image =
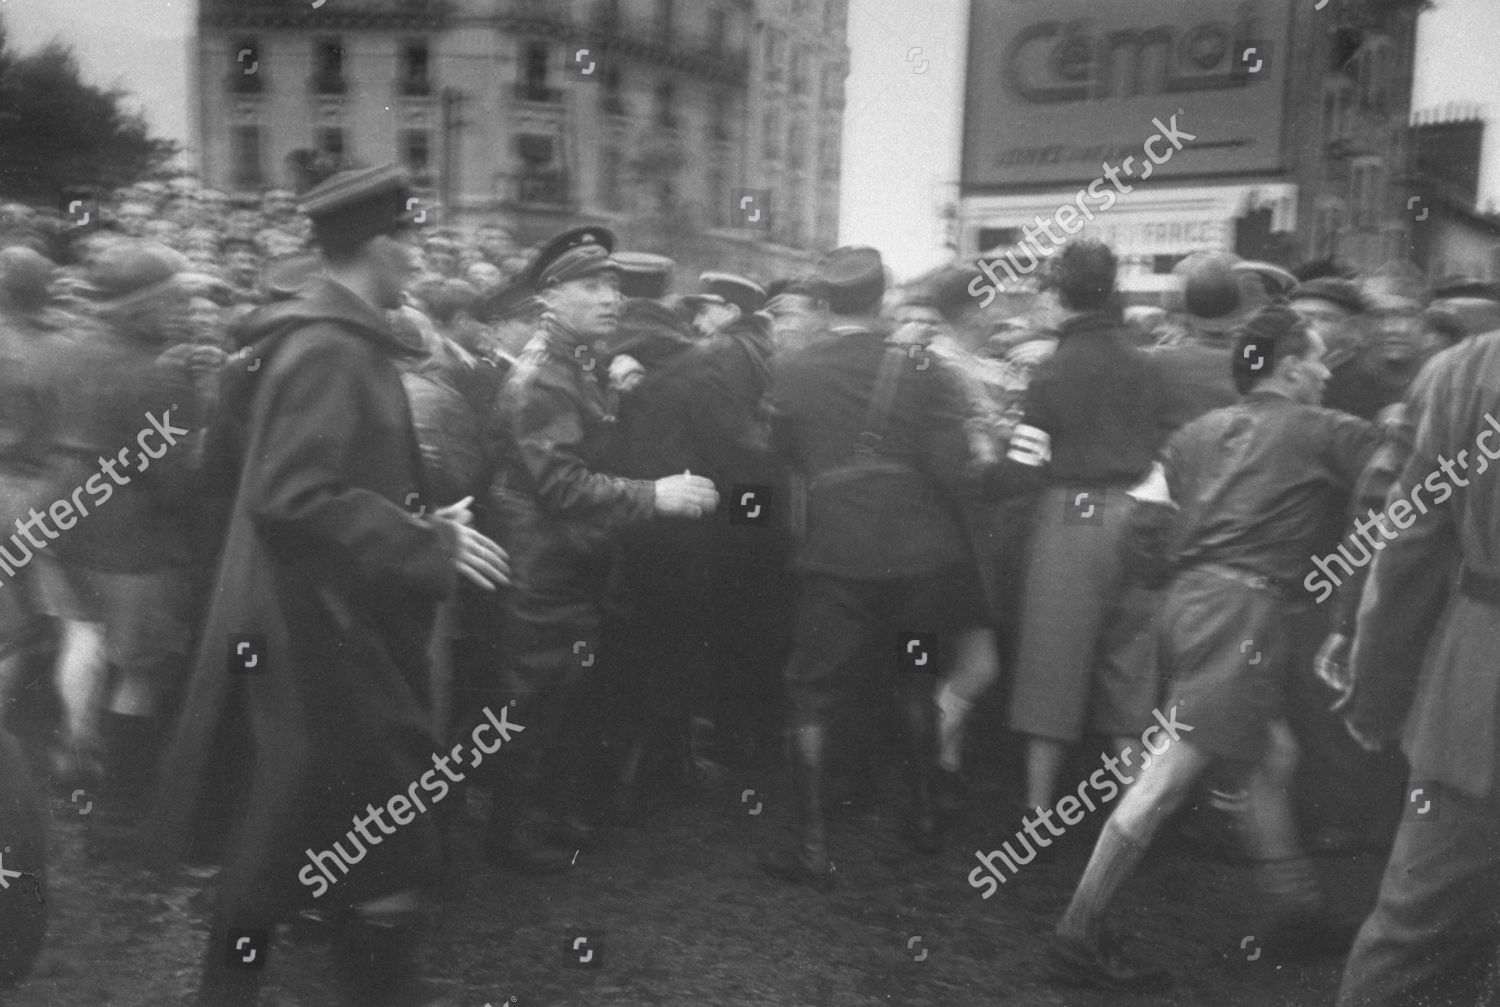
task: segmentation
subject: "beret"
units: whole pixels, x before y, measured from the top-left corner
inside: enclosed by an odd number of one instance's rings
[[[818,261],[816,268],[817,277],[826,289],[830,310],[837,314],[857,314],[874,308],[883,296],[885,289],[884,267],[880,254],[876,249],[866,246],[844,246],[834,249]]]
[[[1188,255],[1174,267],[1172,273],[1182,280],[1182,300],[1184,312],[1200,327],[1212,331],[1228,330],[1243,319],[1239,316],[1243,303],[1239,276],[1234,272],[1234,266],[1242,260],[1229,252],[1197,252]]]
[[[665,296],[670,286],[675,266],[674,261],[666,256],[651,253],[626,251],[613,254],[613,259],[620,273],[621,293],[628,298],[658,299]]]

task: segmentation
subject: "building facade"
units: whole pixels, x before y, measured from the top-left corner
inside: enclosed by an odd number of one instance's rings
[[[1147,301],[1172,287],[1171,268],[1193,250],[1228,250],[1285,264],[1332,256],[1365,270],[1408,255],[1407,136],[1418,2],[1398,0],[1331,0],[1322,6],[1286,0],[1128,0],[1108,5],[1082,0],[1025,6],[1010,0],[973,0],[958,225],[960,251],[966,259],[1001,256],[1024,265],[1023,253],[1051,253],[1026,226],[1072,203],[1084,218],[1075,232],[1108,240],[1121,258],[1121,288]]]
[[[201,0],[195,52],[197,82],[196,145],[206,183],[233,192],[296,186],[298,164],[313,160],[371,164],[398,159],[412,174],[434,219],[448,226],[498,218],[526,245],[575,222],[606,223],[634,248],[667,252],[691,267],[699,260],[727,268],[792,269],[837,240],[843,80],[847,73],[846,0],[325,0]]]
[[[1486,125],[1477,108],[1450,107],[1425,110],[1413,117],[1411,195],[1413,259],[1434,284],[1460,277],[1500,284],[1500,215],[1479,208],[1480,178]]]

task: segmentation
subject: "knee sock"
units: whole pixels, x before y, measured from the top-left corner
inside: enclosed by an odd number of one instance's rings
[[[939,765],[945,770],[957,773],[961,767],[964,725],[973,703],[954,692],[949,684],[944,684],[936,696],[936,704],[939,712],[938,737]]]
[[[1120,889],[1144,856],[1147,845],[1128,835],[1116,822],[1113,815],[1105,824],[1088,864],[1069,905],[1057,927],[1057,934],[1093,942],[1098,939],[1104,914]]]

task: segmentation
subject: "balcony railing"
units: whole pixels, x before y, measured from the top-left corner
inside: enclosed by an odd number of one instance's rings
[[[396,82],[397,93],[406,97],[431,97],[433,89],[430,79],[424,75],[421,76],[407,76],[399,78]]]
[[[315,27],[325,31],[368,28],[380,29],[431,30],[445,28],[453,12],[454,0],[379,0],[352,8],[345,4],[329,3],[316,7],[300,0],[201,0],[199,22],[208,27],[259,28],[266,29]]]
[[[494,20],[500,29],[513,34],[548,38],[567,44],[574,44],[581,38],[589,38],[622,56],[654,63],[712,79],[738,83],[747,75],[748,58],[744,49],[732,50],[703,41],[684,39],[681,31],[675,31],[670,39],[662,39],[651,20],[594,16],[572,18],[565,6],[528,0],[507,0]]]
[[[348,90],[348,79],[343,75],[321,73],[313,75],[309,80],[309,88],[314,94],[325,95],[345,95]]]

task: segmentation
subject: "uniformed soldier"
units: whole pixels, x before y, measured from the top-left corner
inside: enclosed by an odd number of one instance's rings
[[[937,361],[922,369],[903,347],[886,341],[886,327],[877,317],[885,287],[883,264],[874,248],[841,248],[819,264],[834,324],[830,335],[779,362],[772,409],[776,447],[791,466],[809,479],[807,535],[796,561],[799,578],[793,652],[784,674],[790,703],[789,743],[799,820],[797,844],[762,858],[761,867],[779,879],[826,889],[833,877],[824,830],[821,802],[831,717],[851,698],[870,646],[892,674],[904,659],[912,670],[898,677],[911,799],[906,821],[908,841],[921,852],[936,853],[939,843],[933,788],[936,714],[932,678],[920,670],[937,667],[940,649],[977,609],[977,586],[964,531],[951,502],[964,494],[970,474],[963,394],[947,369]]]
[[[536,788],[514,773],[506,774],[488,846],[490,856],[512,866],[535,871],[564,870],[593,831],[581,815],[581,792],[596,748],[603,653],[602,627],[613,545],[620,530],[662,516],[700,518],[714,511],[719,497],[710,480],[686,471],[653,480],[621,478],[612,456],[620,397],[609,381],[608,343],[618,328],[622,308],[612,232],[597,226],[565,231],[542,248],[530,266],[530,283],[545,305],[541,327],[520,354],[491,422],[492,436],[500,469],[489,496],[512,558],[514,586],[506,598],[509,687],[527,716],[523,750],[529,748],[539,776]],[[536,798],[543,789],[551,796],[551,816],[539,814]]]

